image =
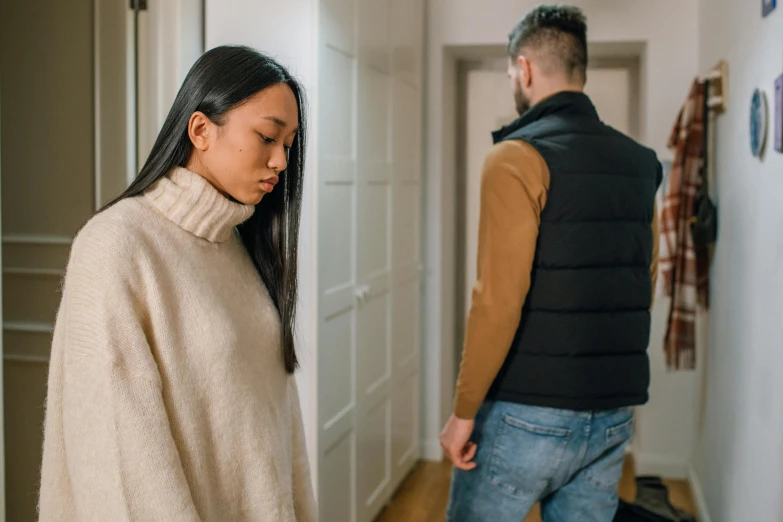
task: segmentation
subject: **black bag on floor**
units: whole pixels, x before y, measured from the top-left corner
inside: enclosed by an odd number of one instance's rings
[[[658,515],[640,506],[626,502],[621,500],[617,513],[614,519],[614,522],[671,522],[675,519],[666,518]]]
[[[621,500],[614,522],[695,522],[695,518],[691,515],[672,506],[668,498],[668,490],[659,477],[653,477],[646,476],[636,478],[637,488],[636,500],[633,504]]]

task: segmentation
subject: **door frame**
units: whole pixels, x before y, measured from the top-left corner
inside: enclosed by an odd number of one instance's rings
[[[96,211],[121,192],[137,174],[136,155],[136,118],[134,56],[135,52],[135,23],[133,11],[126,2],[108,2],[93,0],[93,9],[94,151],[94,205]]]
[[[6,518],[6,489],[5,484],[6,480],[5,465],[5,442],[4,384],[4,359],[3,336],[4,329],[3,314],[3,278],[0,276],[0,364],[3,364],[0,368],[0,522],[5,522]],[[0,239],[2,236],[2,163],[1,152],[2,148],[0,145]],[[0,275],[2,274],[3,260],[3,241],[0,240]],[[0,126],[0,144],[2,140],[1,124]],[[0,99],[2,99],[2,92],[0,86]],[[3,72],[0,69],[0,78]],[[0,113],[0,122],[2,117]]]

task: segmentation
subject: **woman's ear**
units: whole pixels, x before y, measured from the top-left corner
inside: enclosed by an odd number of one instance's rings
[[[195,149],[202,151],[206,151],[209,147],[213,133],[214,124],[209,119],[206,115],[199,111],[196,111],[191,116],[188,125],[188,135]]]

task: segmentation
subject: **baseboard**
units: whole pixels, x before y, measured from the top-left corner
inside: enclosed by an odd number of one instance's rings
[[[439,439],[423,439],[421,442],[421,459],[427,461],[443,461],[444,455]]]
[[[699,522],[712,522],[707,505],[702,486],[698,475],[693,467],[689,466],[688,478],[690,486],[692,498],[697,511],[697,515]]]
[[[689,479],[689,467],[688,463],[666,455],[637,452],[634,455],[635,468],[637,476],[644,475],[655,475],[670,479],[685,480]]]

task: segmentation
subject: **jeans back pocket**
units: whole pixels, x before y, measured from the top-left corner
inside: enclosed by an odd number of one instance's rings
[[[586,475],[588,479],[595,487],[609,491],[616,492],[622,473],[626,447],[632,436],[634,421],[633,413],[629,412],[627,418],[620,417],[614,419],[615,424],[605,429],[604,448],[599,458],[586,469]]]
[[[489,472],[490,481],[503,492],[515,497],[523,497],[533,495],[539,496],[546,491],[559,468],[572,432],[567,428],[537,424],[508,415],[503,415],[498,423]]]

